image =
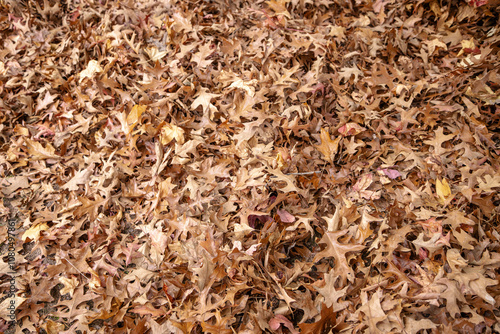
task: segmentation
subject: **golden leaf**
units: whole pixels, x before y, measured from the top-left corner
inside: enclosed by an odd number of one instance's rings
[[[45,223],[41,223],[34,226],[25,231],[22,237],[23,242],[25,242],[28,238],[33,241],[38,241],[38,240],[40,236],[40,232],[46,230],[50,227]]]
[[[57,334],[63,331],[64,331],[65,327],[62,323],[60,323],[47,319],[47,322],[43,325],[45,329],[45,331],[49,334]]]
[[[76,277],[72,277],[69,279],[65,277],[59,277],[59,281],[65,286],[60,290],[61,295],[63,295],[69,293],[71,297],[72,295],[73,297],[74,290],[78,287],[79,283],[78,279]]]
[[[145,51],[153,62],[160,60],[167,55],[167,51],[159,51],[158,48],[153,46],[153,47],[146,48]]]
[[[131,133],[131,132],[135,126],[139,121],[142,114],[146,109],[148,107],[145,105],[135,105],[130,112],[127,117],[127,125],[128,127],[127,131],[127,135]]]
[[[448,183],[446,179],[443,179],[441,182],[438,178],[436,181],[436,192],[438,196],[442,201],[443,202],[445,201],[447,197],[451,195],[451,191]]]
[[[279,168],[283,168],[285,166],[285,162],[280,152],[279,152],[276,157],[276,159],[275,159],[277,163]]]
[[[315,146],[325,157],[327,161],[332,162],[334,157],[338,150],[338,145],[340,141],[341,137],[337,137],[336,139],[332,140],[328,132],[328,131],[323,128],[322,127],[320,136],[321,142],[321,144]]]

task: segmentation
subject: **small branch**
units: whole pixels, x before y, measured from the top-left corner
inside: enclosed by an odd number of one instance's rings
[[[294,173],[288,173],[284,175],[306,175],[319,174],[323,173],[320,171],[312,171],[308,172],[304,172]]]

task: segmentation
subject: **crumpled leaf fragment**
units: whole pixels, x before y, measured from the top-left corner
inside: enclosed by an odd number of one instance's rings
[[[383,174],[391,179],[395,179],[402,176],[401,175],[400,172],[394,169],[385,168],[380,170]]]
[[[339,133],[343,136],[351,136],[356,135],[366,130],[364,127],[362,127],[356,123],[351,122],[345,124],[338,129]]]
[[[61,295],[63,295],[69,293],[71,297],[72,296],[73,296],[75,289],[79,286],[79,282],[77,278],[73,276],[71,278],[67,278],[63,276],[61,276],[60,278],[59,276],[59,280],[64,286],[60,291]]]
[[[159,50],[157,47],[153,46],[147,48],[146,47],[145,51],[148,55],[150,59],[154,62],[160,60],[167,55],[168,52],[166,50],[164,51],[159,51]]]
[[[349,196],[349,200],[354,200],[352,201],[364,199],[368,200],[380,198],[380,191],[370,190],[366,189],[372,185],[373,181],[373,173],[368,173],[361,176],[352,187],[352,191],[348,194]]]
[[[31,227],[23,233],[22,238],[22,239],[24,243],[28,239],[32,241],[36,241],[40,238],[40,233],[49,229],[49,226],[45,223],[41,223]]]
[[[269,320],[269,325],[272,330],[278,330],[281,326],[282,325],[286,327],[292,334],[299,334],[299,333],[294,327],[291,321],[287,319],[287,318],[280,314],[278,314],[273,317],[273,318]]]
[[[489,0],[466,0],[469,5],[475,7],[479,7],[485,5],[489,3]]]
[[[293,223],[296,219],[294,216],[287,211],[283,209],[278,209],[277,212],[282,222],[287,223]]]
[[[99,73],[103,71],[102,67],[100,66],[98,61],[94,60],[90,60],[87,66],[84,70],[80,72],[79,79],[79,83],[80,83],[86,78],[91,78],[97,73]]]
[[[259,82],[255,79],[254,79],[247,81],[242,80],[241,78],[238,78],[228,87],[233,88],[239,88],[244,90],[249,96],[254,97],[255,95],[255,87],[258,83]]]
[[[163,145],[167,145],[168,144],[173,140],[175,139],[177,143],[181,145],[184,144],[184,130],[181,128],[173,124],[166,124],[166,125],[162,127],[160,135],[160,140]]]

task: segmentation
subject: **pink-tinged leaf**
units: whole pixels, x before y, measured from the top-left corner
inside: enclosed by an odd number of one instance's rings
[[[352,123],[347,123],[338,129],[339,133],[343,136],[345,137],[346,136],[356,135],[360,133],[365,130],[367,130],[363,127],[362,127],[356,123],[354,123],[350,122]]]
[[[382,170],[385,175],[391,179],[395,179],[402,176],[401,175],[399,172],[399,171],[392,169],[382,169]]]
[[[358,180],[353,187],[353,191],[361,191],[366,189],[370,186],[373,181],[373,175],[370,173],[366,174],[365,174],[359,179]]]
[[[278,330],[282,324],[293,334],[299,334],[299,333],[293,326],[293,325],[285,316],[281,315],[277,315],[269,321],[270,328],[273,330]]]
[[[477,8],[478,7],[488,4],[489,1],[487,0],[469,0],[467,1],[469,5]]]
[[[277,317],[273,318],[269,321],[270,328],[273,330],[278,330],[280,328],[281,324],[280,319],[279,321]]]
[[[277,212],[282,222],[287,223],[291,223],[295,222],[296,218],[288,212],[285,210],[281,210],[280,208]]]
[[[419,252],[419,256],[420,260],[424,260],[424,259],[428,258],[429,252],[429,251],[424,248],[420,248],[418,254]]]

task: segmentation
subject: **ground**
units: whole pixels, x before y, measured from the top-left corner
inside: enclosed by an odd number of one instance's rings
[[[0,221],[0,333],[487,333],[500,332],[500,224],[500,60],[499,8],[496,1],[294,0],[244,1],[120,1],[116,0],[32,1],[0,1]],[[16,322],[9,322],[10,308],[16,310]]]

